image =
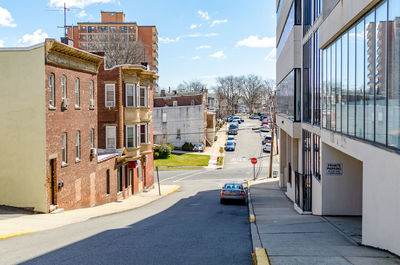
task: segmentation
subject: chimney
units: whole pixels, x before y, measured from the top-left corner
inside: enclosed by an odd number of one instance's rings
[[[176,95],[177,95],[177,91],[175,90],[173,90],[173,94]]]
[[[171,93],[171,88],[169,86],[169,92],[167,93]]]
[[[165,97],[166,96],[165,91],[165,89],[162,89],[161,92],[161,97]]]

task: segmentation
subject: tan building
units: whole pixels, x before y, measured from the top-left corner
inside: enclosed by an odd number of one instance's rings
[[[158,33],[155,26],[138,26],[136,22],[125,22],[125,14],[122,12],[105,12],[101,11],[101,22],[79,22],[78,26],[68,27],[68,37],[73,40],[74,47],[93,52],[105,51],[102,46],[105,43],[115,42],[117,37],[120,42],[133,42],[140,41],[143,45],[144,62],[145,62],[149,65],[151,70],[158,72]]]

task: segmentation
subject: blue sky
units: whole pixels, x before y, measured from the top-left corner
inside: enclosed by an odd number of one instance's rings
[[[100,21],[100,11],[123,11],[126,15],[126,21],[137,22],[138,25],[156,25],[159,33],[159,85],[163,88],[174,88],[183,81],[198,80],[212,86],[217,76],[252,74],[256,74],[269,79],[275,79],[275,0],[149,0],[143,1],[123,0],[0,0],[0,47],[19,46],[27,46],[41,41],[46,37],[59,39],[63,34],[63,30],[56,26],[63,26],[63,13],[55,9],[67,1],[67,7],[72,7],[67,16],[67,24],[90,21]]]

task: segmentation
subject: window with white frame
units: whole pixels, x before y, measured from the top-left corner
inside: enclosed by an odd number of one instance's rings
[[[67,97],[67,79],[65,75],[62,75],[61,78],[61,95],[62,99],[66,99]]]
[[[145,144],[150,143],[150,124],[148,123],[144,124],[141,124],[140,127],[140,144]]]
[[[94,108],[95,104],[94,97],[94,84],[93,80],[90,80],[89,84],[90,98],[90,107],[93,108]]]
[[[76,78],[75,81],[75,106],[78,107],[80,106],[80,82],[79,78]]]
[[[167,122],[167,114],[168,113],[164,112],[162,114],[162,122],[165,123]]]
[[[67,163],[67,134],[65,131],[62,135],[62,163],[65,164]]]
[[[52,72],[49,76],[49,80],[48,78],[49,84],[49,104],[51,107],[55,107],[55,93],[54,80],[55,78],[53,73]]]
[[[135,85],[133,84],[126,84],[126,106],[129,107],[134,107],[136,106],[135,97]]]
[[[150,107],[150,87],[147,87],[147,100],[146,101],[147,107]]]
[[[140,127],[140,143],[142,144],[146,144],[147,142],[147,128],[146,124],[141,124]]]
[[[137,132],[136,134],[137,126],[135,125],[127,125],[126,128],[126,147],[129,148],[136,148],[137,146],[137,142],[136,138]]]
[[[147,92],[146,91],[146,87],[144,86],[140,86],[140,96],[139,100],[140,102],[139,106],[142,107],[146,107],[146,96]]]
[[[95,142],[94,137],[95,137],[94,134],[94,128],[91,128],[90,133],[90,148],[93,148],[91,149],[95,148],[94,145],[94,140]]]
[[[106,149],[116,149],[116,126],[106,126]]]
[[[75,146],[76,156],[76,160],[79,161],[80,159],[80,131],[78,130],[77,129],[76,134]]]
[[[115,84],[106,84],[105,87],[105,106],[108,107],[114,107],[115,105]]]

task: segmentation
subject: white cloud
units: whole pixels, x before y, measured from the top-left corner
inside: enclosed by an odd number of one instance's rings
[[[201,58],[199,56],[195,56],[191,58],[194,60],[199,60]]]
[[[3,8],[0,5],[0,25],[6,27],[14,27],[18,26],[14,23],[13,24],[14,19],[12,18],[11,14],[8,10]]]
[[[260,39],[259,37],[255,35],[252,35],[247,38],[243,40],[237,42],[236,46],[242,46],[254,48],[264,48],[275,47],[276,44],[275,37],[265,37]]]
[[[93,4],[102,3],[107,3],[114,2],[114,0],[49,0],[49,1],[48,5],[51,7],[63,7],[65,2],[67,7],[70,8],[70,7],[85,8],[85,7]]]
[[[194,29],[199,28],[203,25],[201,24],[191,24],[190,27],[190,29]]]
[[[199,46],[197,49],[196,47],[197,51],[199,49],[208,49],[212,47],[209,45],[203,45]]]
[[[40,29],[38,29],[32,34],[27,34],[23,35],[21,39],[18,40],[18,44],[19,43],[23,45],[28,46],[38,43],[43,42],[48,36],[48,34]]]
[[[223,51],[217,51],[216,53],[209,55],[210,57],[217,58],[225,59],[226,57],[226,56]]]
[[[79,17],[77,18],[82,18],[88,16],[88,15],[85,10],[83,10],[75,16]]]
[[[177,42],[179,41],[181,37],[177,37],[174,39],[168,38],[170,37],[164,37],[166,38],[162,37],[159,37],[159,41],[162,43],[168,43]]]
[[[216,33],[204,33],[206,34],[199,33],[195,33],[193,34],[189,34],[185,36],[190,38],[203,37],[209,37],[218,36],[218,34]]]
[[[210,25],[210,27],[214,27],[215,25],[223,23],[227,23],[229,21],[226,19],[222,19],[224,20],[214,20]]]
[[[198,10],[198,13],[203,19],[208,20],[210,19],[210,17],[208,13],[209,12],[201,11],[203,10]]]
[[[266,61],[272,62],[276,62],[276,48],[273,48],[265,58]]]
[[[4,47],[4,40],[0,40],[0,47]]]

